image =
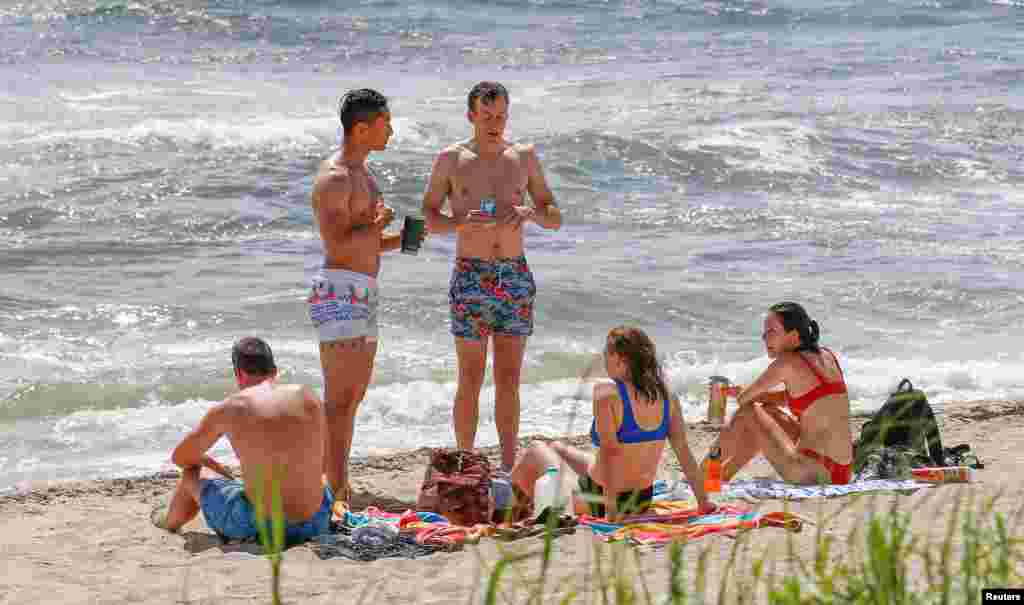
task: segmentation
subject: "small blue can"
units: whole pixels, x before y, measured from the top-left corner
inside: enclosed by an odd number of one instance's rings
[[[479,209],[481,214],[492,218],[496,217],[496,200],[493,198],[483,198],[480,203],[480,207]]]

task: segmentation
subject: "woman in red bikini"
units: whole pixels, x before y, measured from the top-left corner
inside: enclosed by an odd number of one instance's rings
[[[721,433],[719,441],[723,465],[723,479],[727,480],[761,452],[786,481],[803,484],[845,484],[851,481],[852,435],[849,423],[850,405],[844,377],[835,354],[818,345],[819,326],[798,303],[784,302],[772,306],[765,318],[762,336],[771,364],[753,383],[739,392],[738,401],[740,408]],[[784,390],[776,390],[779,384],[784,385]]]

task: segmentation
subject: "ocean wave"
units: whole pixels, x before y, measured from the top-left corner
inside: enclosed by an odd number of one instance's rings
[[[0,463],[0,481],[34,478],[113,476],[130,472],[155,472],[165,467],[170,450],[213,404],[234,390],[224,377],[204,384],[172,383],[158,386],[126,383],[40,383],[19,388],[15,395],[0,402],[0,443],[5,451],[21,461],[16,468]],[[850,392],[852,412],[863,415],[877,409],[904,376],[925,392],[941,413],[943,402],[958,400],[1024,400],[1024,356],[995,355],[986,359],[945,361],[921,357],[840,357]],[[371,386],[356,416],[357,438],[352,454],[357,458],[379,448],[411,449],[426,446],[452,446],[451,410],[457,384],[449,380],[408,380]],[[594,353],[578,347],[577,351],[557,362],[574,368],[567,377],[524,383],[519,390],[522,403],[521,434],[559,435],[586,432],[591,419],[591,383],[581,377],[600,373],[585,371],[597,359]],[[676,349],[662,360],[672,391],[680,398],[685,418],[693,423],[706,416],[708,376],[725,374],[738,384],[749,384],[769,363],[763,356],[729,361],[710,353]],[[490,445],[498,443],[493,405],[482,405],[477,444]],[[489,382],[482,388],[481,401],[493,401],[494,387]],[[223,442],[214,453],[230,462],[234,456]],[[197,351],[189,347],[164,354],[191,355]],[[731,401],[727,412],[736,410]]]
[[[315,117],[295,117],[276,115],[237,117],[231,120],[212,118],[173,119],[169,118],[149,119],[116,127],[69,129],[51,129],[6,143],[26,147],[64,145],[74,145],[85,142],[103,141],[143,148],[166,150],[168,143],[178,148],[241,150],[256,149],[267,153],[298,152],[303,156],[310,152],[325,153],[341,142],[336,114],[326,113]],[[428,123],[422,123],[413,118],[397,117],[392,122],[394,133],[390,146],[407,152],[440,150],[440,133]]]
[[[197,118],[185,120],[157,119],[146,120],[124,127],[112,128],[53,131],[20,141],[21,144],[30,144],[99,139],[121,143],[141,144],[151,139],[163,139],[191,145],[225,148],[278,146],[305,147],[320,145],[333,139],[333,134],[323,118],[285,118],[276,120],[224,121]]]
[[[1024,398],[1024,357],[997,353],[990,358],[942,361],[925,357],[889,358],[840,356],[855,408],[868,410],[879,405],[902,378],[908,377],[937,400]],[[169,381],[158,383],[102,382],[36,382],[18,387],[0,405],[0,420],[39,417],[62,417],[79,412],[80,420],[97,411],[104,417],[116,410],[136,410],[130,414],[164,414],[161,410],[197,401],[218,402],[234,388],[224,376],[206,383]],[[545,353],[526,366],[527,378],[521,388],[524,416],[530,423],[545,423],[567,412],[581,400],[589,401],[589,388],[584,376],[603,376],[603,370],[595,362],[596,354],[584,348],[575,353]],[[450,408],[456,386],[453,375],[442,372],[435,380],[406,380],[371,386],[360,414],[369,421],[393,427],[436,424],[438,410]],[[769,362],[765,357],[729,361],[712,352],[675,350],[664,356],[663,364],[673,392],[679,396],[689,420],[699,419],[705,405],[707,377],[722,374],[741,384],[750,384]],[[162,345],[149,352],[167,358],[222,357],[230,342],[210,341],[193,345]],[[274,346],[279,353],[287,351],[306,357],[315,357],[315,347],[307,343],[279,343]],[[493,400],[495,386],[486,381],[481,397],[483,401]],[[291,377],[301,379],[317,373],[312,369],[296,369]]]
[[[775,194],[809,187],[813,181],[817,162],[807,148],[804,133],[791,133],[782,137],[758,131],[757,125],[751,125],[748,133],[739,128],[726,137],[725,132],[692,139],[683,144],[622,136],[585,130],[574,134],[556,136],[545,144],[549,169],[569,185],[583,185],[598,193],[638,196],[646,207],[650,194],[664,194],[688,187],[698,187],[704,191],[761,191]]]

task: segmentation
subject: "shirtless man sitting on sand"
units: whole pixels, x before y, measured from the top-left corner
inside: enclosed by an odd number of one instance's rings
[[[533,303],[537,288],[524,254],[524,226],[531,221],[544,228],[555,230],[561,227],[561,215],[547,184],[534,145],[516,144],[503,139],[509,112],[509,94],[503,85],[493,82],[480,82],[469,92],[467,120],[473,125],[473,138],[446,147],[435,160],[423,204],[425,219],[430,233],[456,233],[456,258],[449,289],[451,330],[456,342],[458,385],[453,414],[457,445],[461,449],[473,449],[479,414],[479,394],[484,379],[488,342],[492,337],[494,345],[495,418],[502,451],[502,469],[509,472],[515,462],[520,414],[519,388],[521,370],[527,337],[533,333]],[[450,217],[440,212],[446,199],[450,206]],[[527,204],[526,193],[533,203]]]
[[[197,426],[185,436],[173,452],[172,461],[184,471],[167,508],[154,510],[153,521],[160,528],[176,531],[202,511],[208,527],[226,539],[247,539],[258,537],[258,526],[252,502],[259,492],[264,496],[263,509],[269,517],[274,482],[278,483],[286,522],[286,539],[288,543],[302,542],[328,531],[334,496],[324,485],[321,472],[324,453],[324,416],[322,403],[307,386],[276,384],[277,370],[269,346],[259,338],[246,337],[234,345],[232,356],[236,381],[241,390],[209,410]],[[234,479],[229,471],[206,453],[222,435],[226,435],[240,462],[245,483]],[[253,490],[257,478],[263,485]]]

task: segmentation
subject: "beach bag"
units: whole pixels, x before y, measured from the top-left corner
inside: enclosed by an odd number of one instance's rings
[[[466,526],[490,523],[493,512],[493,504],[490,496],[491,478],[491,464],[484,455],[466,450],[436,449],[431,451],[429,463],[417,499],[417,510],[434,512],[447,518],[453,525]]]
[[[944,466],[945,456],[935,415],[924,392],[914,388],[910,380],[903,378],[895,392],[891,393],[883,405],[863,426],[859,437],[854,444],[854,473],[859,472],[873,453],[876,457],[883,448],[895,452],[904,452],[904,456],[910,458],[907,464]]]

